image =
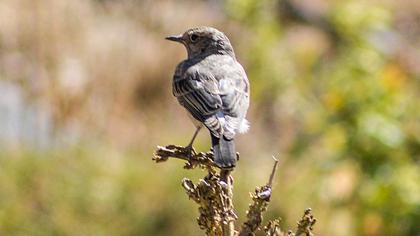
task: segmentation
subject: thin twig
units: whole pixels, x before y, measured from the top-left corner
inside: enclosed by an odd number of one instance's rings
[[[271,187],[272,187],[273,180],[276,172],[277,171],[278,163],[279,162],[278,159],[277,159],[273,156],[272,156],[275,162],[273,166],[273,168],[270,176],[269,181],[267,185]]]

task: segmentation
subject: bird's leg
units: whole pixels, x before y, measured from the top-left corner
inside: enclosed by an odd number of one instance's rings
[[[193,151],[193,143],[200,130],[202,126],[197,126],[196,130],[191,140],[187,146],[185,148],[191,155]]]

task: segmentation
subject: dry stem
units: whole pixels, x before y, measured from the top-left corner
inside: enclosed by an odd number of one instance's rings
[[[278,161],[274,157],[275,162],[267,184],[256,188],[255,192],[251,195],[253,202],[249,207],[247,214],[247,220],[242,224],[240,232],[235,230],[235,222],[238,218],[234,212],[233,200],[233,178],[231,175],[231,170],[223,170],[217,171],[217,167],[213,161],[213,152],[205,152],[196,153],[194,149],[189,149],[184,147],[173,145],[169,145],[165,147],[159,146],[155,153],[153,160],[157,162],[164,162],[171,158],[176,158],[186,161],[184,168],[189,169],[199,167],[207,170],[208,174],[195,185],[190,179],[184,178],[182,181],[182,185],[190,199],[194,200],[199,206],[199,211],[200,215],[197,219],[198,225],[210,236],[242,236],[255,235],[256,230],[259,230],[263,219],[262,214],[267,208],[271,197],[273,180],[278,166]],[[316,220],[312,215],[310,208],[305,210],[303,217],[298,223],[296,233],[289,230],[287,236],[295,236],[303,234],[306,236],[313,236],[312,227],[315,224]],[[279,220],[269,221],[264,228],[264,232],[269,236],[277,236],[284,235],[281,230]]]
[[[313,226],[316,222],[316,218],[313,217],[311,208],[309,208],[304,211],[304,214],[299,222],[297,222],[297,227],[296,234],[289,230],[288,235],[289,236],[298,236],[303,234],[306,236],[313,236],[314,234],[312,233],[313,227]]]
[[[175,158],[183,160],[188,162],[183,167],[187,169],[192,169],[198,166],[205,168],[210,168],[217,167],[213,161],[213,152],[208,152],[204,153],[204,152],[197,153],[193,148],[189,149],[181,146],[173,145],[169,145],[164,147],[160,146],[159,145],[152,159],[158,163],[167,161],[170,158]]]
[[[214,235],[233,236],[236,234],[234,222],[238,218],[234,212],[233,201],[233,179],[231,175],[231,170],[220,170],[220,174],[216,172],[216,166],[213,161],[213,152],[202,153],[204,152],[196,153],[193,149],[192,151],[183,147],[174,145],[169,145],[165,147],[158,146],[158,148],[153,159],[157,162],[167,161],[171,157],[181,159],[187,161],[185,168],[192,169],[198,166],[208,170],[207,176],[200,180],[198,184],[194,185],[192,181],[186,178],[183,179],[182,184],[189,198],[194,200],[199,206],[199,211],[200,215],[197,220],[200,228],[206,231],[206,235]]]
[[[272,184],[277,168],[278,164],[278,160],[274,158],[275,162],[268,182],[266,185],[256,188],[255,193],[251,194],[253,202],[249,207],[249,209],[247,212],[247,221],[243,222],[239,236],[253,235],[259,228],[262,222],[263,218],[262,213],[267,210],[268,205],[272,192]]]

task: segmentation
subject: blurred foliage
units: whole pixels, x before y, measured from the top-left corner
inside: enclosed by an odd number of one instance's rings
[[[184,49],[164,41],[163,37],[197,25],[212,25],[224,31],[232,41],[239,61],[244,65],[252,85],[252,103],[249,116],[252,124],[251,133],[238,137],[238,147],[242,158],[235,174],[235,203],[240,217],[244,218],[249,192],[256,186],[265,183],[270,171],[271,154],[279,153],[281,162],[268,215],[284,217],[283,224],[294,225],[290,220],[300,218],[301,209],[311,206],[318,219],[315,233],[321,235],[420,235],[420,24],[420,4],[414,0],[407,0],[399,2],[350,0],[344,1],[318,0],[135,1],[128,0],[112,1],[2,0],[0,4],[0,81],[18,88],[25,104],[47,114],[49,143],[41,147],[21,139],[1,139],[0,168],[0,235],[197,235],[196,210],[185,197],[179,182],[182,177],[197,178],[203,174],[180,171],[181,164],[155,165],[150,159],[155,145],[186,144],[194,129],[170,93],[171,77],[177,62],[185,58]],[[34,129],[36,138],[39,132],[34,128],[22,123],[5,128],[25,133]],[[201,132],[197,144],[199,149],[208,150],[209,142],[206,132]],[[0,108],[0,119],[7,119],[9,110]],[[6,94],[0,101],[9,101]]]

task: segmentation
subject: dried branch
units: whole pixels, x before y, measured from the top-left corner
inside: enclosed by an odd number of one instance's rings
[[[262,218],[262,213],[267,210],[268,205],[272,192],[272,185],[273,179],[277,169],[278,164],[278,160],[274,158],[275,161],[268,183],[264,186],[256,188],[255,193],[251,194],[253,202],[249,207],[249,209],[247,212],[247,220],[242,225],[241,230],[239,234],[240,236],[253,235],[259,228],[262,222],[263,216]]]
[[[191,149],[180,146],[174,145],[168,145],[164,147],[158,146],[152,159],[157,163],[166,161],[170,158],[175,158],[183,160],[188,162],[183,167],[187,169],[192,169],[198,166],[202,168],[210,168],[217,167],[213,161],[213,152],[208,152],[204,153],[204,152],[197,153],[193,148]]]
[[[273,181],[278,165],[278,161],[274,157],[275,162],[267,184],[256,188],[255,192],[251,195],[253,202],[249,207],[247,214],[247,219],[242,225],[240,232],[235,231],[235,222],[238,218],[234,211],[233,200],[233,178],[231,175],[231,170],[221,170],[217,173],[217,167],[213,161],[213,152],[205,152],[196,153],[194,149],[173,145],[169,145],[164,147],[159,146],[154,155],[153,160],[158,163],[167,161],[170,158],[176,158],[186,161],[184,168],[189,169],[193,169],[199,167],[207,170],[208,174],[195,185],[190,179],[184,178],[182,181],[182,185],[190,199],[196,202],[199,206],[199,216],[197,220],[199,227],[206,232],[206,235],[213,236],[236,236],[255,235],[256,230],[259,230],[263,219],[262,213],[266,211],[271,198]],[[307,236],[313,236],[312,231],[312,227],[317,220],[312,216],[311,209],[306,209],[302,218],[298,223],[296,233],[292,231],[288,231],[288,236],[295,236],[303,234]],[[279,220],[269,221],[264,228],[264,232],[269,236],[277,236],[284,235],[280,229]]]
[[[256,188],[255,192],[251,195],[253,202],[249,207],[249,209],[247,212],[247,221],[242,224],[241,230],[239,235],[242,236],[253,235],[258,229],[262,222],[262,213],[267,210],[268,204],[271,194],[271,187],[267,186]]]
[[[272,172],[271,172],[269,180],[267,185],[271,187],[273,182],[274,177],[277,170],[278,164],[279,161],[273,156],[274,162],[275,160],[273,167]]]
[[[312,233],[313,227],[313,226],[316,222],[316,218],[313,217],[311,208],[309,208],[304,211],[304,214],[299,222],[297,222],[297,227],[296,234],[289,230],[288,235],[289,236],[298,236],[303,234],[306,236],[313,236],[314,234]]]
[[[237,218],[237,217],[233,210],[232,195],[230,195],[231,189],[229,189],[232,186],[222,180],[219,174],[210,172],[205,178],[200,180],[198,184],[194,185],[191,180],[185,178],[182,182],[182,185],[186,191],[188,196],[196,202],[199,206],[199,211],[200,215],[197,220],[200,228],[206,231],[206,235],[234,235],[234,222]],[[227,176],[229,182],[231,182],[231,175]]]
[[[227,214],[224,219],[226,219],[222,222],[223,224],[223,235],[226,236],[233,236],[236,234],[234,221],[238,218],[234,212],[233,199],[233,178],[230,174],[232,170],[221,170],[220,173],[221,183],[225,184],[224,193],[227,197],[224,202],[226,207],[225,211]]]
[[[264,232],[265,232],[267,236],[276,236],[283,235],[283,233],[280,228],[280,220],[278,219],[270,221],[269,221],[267,225],[265,226],[264,227]]]
[[[213,152],[205,152],[196,153],[194,149],[189,149],[184,147],[173,145],[169,145],[165,147],[158,146],[153,159],[156,163],[167,161],[170,157],[180,159],[187,162],[184,168],[188,169],[192,169],[198,166],[208,170],[208,174],[195,185],[190,179],[184,178],[182,181],[182,185],[190,199],[194,200],[199,206],[199,211],[200,215],[197,220],[200,228],[206,232],[206,235],[215,236],[223,235],[224,236],[233,236],[236,234],[234,222],[238,218],[234,212],[233,201],[233,179],[230,174],[232,170],[222,170],[218,174],[215,168],[216,166],[213,161]]]

